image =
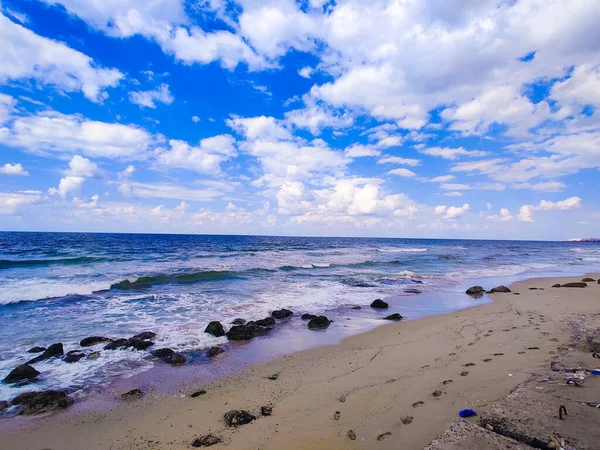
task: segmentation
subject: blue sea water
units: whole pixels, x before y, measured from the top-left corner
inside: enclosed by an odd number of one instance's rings
[[[600,269],[600,243],[588,243],[413,239],[333,238],[65,233],[7,233],[0,233],[0,378],[35,355],[25,353],[30,347],[62,342],[66,351],[78,348],[78,341],[89,335],[128,337],[145,330],[157,332],[156,348],[168,346],[179,351],[194,352],[225,341],[202,332],[210,320],[220,320],[226,324],[235,318],[258,319],[267,316],[272,310],[285,307],[300,313],[319,313],[353,304],[366,305],[376,298],[405,295],[414,316],[426,314],[428,309],[411,290],[436,291],[476,278],[554,273],[582,273]],[[37,388],[59,388],[79,392],[100,387],[117,378],[148,369],[154,364],[147,352],[121,351],[102,351],[100,357],[68,365],[56,358],[35,365],[43,374]],[[32,387],[15,387],[0,383],[0,401]]]

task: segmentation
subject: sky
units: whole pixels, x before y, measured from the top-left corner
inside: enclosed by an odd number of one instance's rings
[[[593,0],[235,0],[0,0],[0,229],[19,231],[71,231],[523,239],[565,239],[575,237],[600,237],[600,2]]]

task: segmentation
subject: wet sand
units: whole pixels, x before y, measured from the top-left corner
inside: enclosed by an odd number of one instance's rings
[[[24,429],[0,433],[0,449],[186,449],[197,436],[213,433],[224,440],[211,448],[255,449],[382,448],[420,449],[441,433],[455,420],[460,409],[473,408],[480,413],[486,411],[539,368],[546,366],[559,347],[568,341],[572,326],[581,316],[600,312],[600,285],[590,283],[587,288],[550,288],[557,282],[580,281],[582,277],[532,279],[511,285],[514,293],[492,294],[493,302],[457,312],[387,325],[343,340],[339,345],[331,345],[303,351],[251,366],[237,374],[206,384],[194,384],[187,387],[187,394],[203,388],[208,393],[196,398],[150,390],[142,400],[122,404],[105,411],[55,415],[37,419]],[[234,409],[245,409],[259,418],[255,422],[235,429],[225,427],[222,414]],[[273,416],[260,418],[260,407],[267,405],[273,406]],[[357,436],[354,441],[348,437],[349,429]],[[279,372],[277,381],[266,378]]]

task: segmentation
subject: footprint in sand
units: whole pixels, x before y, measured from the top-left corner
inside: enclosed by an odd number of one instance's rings
[[[424,403],[423,401],[418,401],[412,404],[413,408],[416,408],[421,406],[425,404]]]
[[[428,368],[431,366],[427,365],[424,365],[420,367],[423,369]]]
[[[454,353],[451,353],[447,356],[452,356],[450,357],[455,356],[458,354]]]
[[[505,354],[503,353],[494,353],[494,356],[502,356]]]
[[[513,326],[513,327],[510,328],[512,329],[517,329],[518,327],[517,326]]]
[[[340,415],[341,415],[340,411],[336,411],[333,416],[334,420],[338,420],[340,419]]]
[[[539,350],[539,347],[528,347],[527,350]]]
[[[468,343],[469,346],[471,346],[475,344],[475,342],[471,342],[473,343]]]
[[[406,425],[411,424],[414,419],[412,416],[407,416],[400,420]]]
[[[464,371],[460,373],[460,376],[468,376],[469,374],[469,372],[468,371]]]
[[[475,363],[468,363],[463,366],[467,367],[470,367],[475,366]]]
[[[449,384],[453,382],[453,380],[449,379],[450,380],[445,380],[443,381],[443,385],[445,385]]]
[[[492,360],[492,358],[487,358],[483,359],[483,362],[491,362]]]
[[[489,334],[484,334],[484,337],[488,337],[491,335]]]
[[[511,331],[508,329],[505,329],[501,331],[506,332]]]
[[[442,395],[442,391],[438,390],[437,390],[432,393],[433,398],[434,397],[440,397]]]
[[[523,351],[519,351],[521,352],[518,352],[518,354],[524,354],[527,352]]]
[[[385,439],[390,436],[391,436],[392,433],[391,432],[387,432],[378,436],[377,439],[379,441],[381,441]]]
[[[435,358],[435,360],[433,361],[437,362],[441,361],[442,358]]]

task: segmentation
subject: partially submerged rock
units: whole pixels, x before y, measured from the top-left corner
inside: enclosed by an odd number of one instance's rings
[[[362,309],[361,306],[357,305],[355,306],[353,306],[352,309],[355,310],[360,310]]]
[[[45,351],[47,349],[44,347],[35,346],[28,350],[27,353],[40,353]]]
[[[207,434],[196,439],[191,443],[191,446],[195,448],[204,447],[208,447],[222,442],[221,438],[215,435],[211,434]]]
[[[74,400],[63,391],[53,390],[47,390],[49,391],[33,392],[27,392],[20,395],[13,399],[11,403],[13,405],[21,405],[21,408],[17,414],[24,415],[31,415],[38,414],[58,409],[64,409],[70,406],[74,403]]]
[[[247,323],[250,324],[255,324],[259,326],[265,327],[272,326],[276,324],[275,319],[272,317],[269,317],[262,319],[252,322]]]
[[[14,369],[4,378],[4,382],[8,383],[27,382],[35,381],[40,374],[35,368],[28,364],[24,364],[19,366]]]
[[[241,318],[236,318],[230,323],[233,325],[242,325],[246,324],[246,320]]]
[[[110,342],[111,340],[112,339],[106,337],[100,336],[92,336],[85,338],[80,341],[80,346],[85,347],[93,346],[101,343]]]
[[[563,284],[562,283],[561,287],[574,288],[583,288],[587,287],[587,284],[584,282],[571,282]]]
[[[503,285],[501,285],[491,289],[489,292],[492,293],[508,293],[512,291],[507,287]]]
[[[85,357],[85,353],[79,350],[71,350],[73,351],[69,351],[63,359],[65,362],[69,363],[73,363],[77,362],[83,358]]]
[[[225,413],[224,418],[225,423],[230,427],[235,427],[247,424],[257,419],[252,415],[248,412],[243,410],[233,410]]]
[[[212,346],[207,352],[206,356],[210,358],[213,358],[220,354],[225,352],[225,351],[222,347],[216,346]]]
[[[402,315],[398,313],[394,313],[385,317],[384,320],[399,321],[400,321],[404,318],[403,317]]]
[[[34,364],[41,361],[55,357],[63,356],[64,352],[62,343],[56,343],[51,345],[40,355],[27,362],[27,364]]]
[[[172,355],[168,356],[163,359],[167,364],[174,365],[182,365],[186,363],[187,361],[186,357],[182,354],[180,353],[175,353]]]
[[[311,314],[306,313],[301,316],[302,321],[303,320],[311,320],[317,318],[317,316],[312,314]]]
[[[271,314],[275,319],[282,320],[292,316],[293,314],[294,313],[290,310],[286,309],[282,309],[274,311]]]
[[[127,401],[133,400],[137,400],[141,399],[144,395],[143,391],[139,389],[134,389],[129,391],[122,394],[121,395],[121,399]]]
[[[380,299],[376,299],[376,300],[372,302],[370,306],[373,308],[378,309],[385,309],[389,308],[389,304]]]
[[[9,407],[9,403],[6,401],[0,401],[0,413]]]
[[[204,332],[212,335],[216,337],[221,337],[225,335],[225,332],[222,324],[218,321],[211,321],[206,328]]]
[[[160,359],[164,359],[175,354],[175,353],[176,352],[169,348],[161,348],[152,352],[153,356],[154,356]]]
[[[330,324],[330,322],[328,318],[324,316],[319,316],[310,320],[308,324],[308,329],[313,330],[319,330],[328,328]]]
[[[147,340],[135,337],[131,337],[133,338],[129,339],[126,346],[124,346],[128,348],[131,347],[137,350],[145,350],[150,347],[156,344],[153,344],[155,343],[148,340]]]
[[[262,336],[267,334],[273,329],[269,327],[261,327],[255,324],[251,325],[244,325],[234,326],[225,334],[229,340],[250,340],[258,336]]]
[[[127,339],[121,338],[113,341],[106,345],[103,349],[106,350],[114,350],[127,347],[129,340]]]
[[[418,289],[410,288],[409,289],[405,289],[404,292],[406,293],[419,294],[423,292]]]
[[[146,331],[141,333],[140,333],[132,337],[131,339],[148,340],[153,339],[156,335],[156,333],[148,331]]]
[[[472,286],[466,290],[466,294],[471,295],[483,295],[483,294],[485,291],[483,287],[479,286]]]

